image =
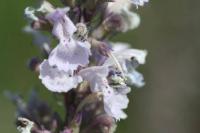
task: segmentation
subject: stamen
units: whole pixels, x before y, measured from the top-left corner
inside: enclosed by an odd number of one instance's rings
[[[112,58],[115,63],[116,66],[122,74],[122,77],[125,78],[125,75],[121,66],[119,62],[115,56],[110,52],[107,54]]]

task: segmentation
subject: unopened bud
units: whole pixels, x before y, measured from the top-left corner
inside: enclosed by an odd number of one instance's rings
[[[92,104],[102,100],[102,93],[100,92],[96,92],[98,93],[93,93],[87,96],[78,106],[77,110],[76,111],[77,113],[81,111],[86,105]]]
[[[33,71],[38,72],[39,70],[39,66],[41,62],[41,60],[39,58],[35,57],[31,58],[28,62],[28,66],[32,72]]]
[[[51,24],[47,21],[44,19],[39,19],[38,21],[34,21],[31,23],[31,27],[36,30],[46,30],[50,31],[52,28]]]
[[[113,124],[114,123],[115,123],[114,119],[112,117],[105,114],[101,115],[100,115],[96,117],[95,122],[96,123],[100,124],[100,125],[108,127],[108,128],[112,126]]]
[[[122,16],[121,16],[117,14],[111,14],[104,20],[103,24],[106,31],[114,31],[112,30],[117,31],[121,31],[123,28],[123,20]]]

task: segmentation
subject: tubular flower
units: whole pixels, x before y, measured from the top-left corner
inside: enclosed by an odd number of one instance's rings
[[[109,68],[105,66],[98,66],[94,67],[90,67],[86,69],[81,70],[79,74],[83,77],[83,79],[89,82],[90,84],[90,88],[92,92],[100,92],[104,95],[103,96],[104,109],[107,114],[111,116],[117,120],[124,119],[127,117],[125,113],[124,114],[123,109],[126,109],[129,101],[126,95],[126,93],[120,93],[120,91],[118,91],[110,86],[109,84],[109,80],[108,82],[107,77],[109,73]]]
[[[129,47],[128,44],[122,43],[115,43],[117,44],[113,44],[113,51],[112,53],[113,55],[119,63],[125,76],[127,79],[127,83],[130,85],[134,85],[138,87],[142,87],[145,83],[144,84],[144,80],[143,75],[136,71],[136,69],[139,64],[144,64],[146,59],[147,51],[145,50],[131,49],[127,47]],[[115,59],[114,61],[111,57],[107,59],[104,64],[106,66],[114,66],[115,64]]]

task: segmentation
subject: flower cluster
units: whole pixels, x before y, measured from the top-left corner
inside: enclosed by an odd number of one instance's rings
[[[56,126],[54,127],[59,129],[52,129],[44,124],[38,126],[42,126],[43,132],[50,132],[77,133],[81,132],[93,133],[97,132],[108,133],[114,132],[116,126],[116,122],[127,117],[126,113],[124,111],[128,106],[129,100],[127,95],[133,86],[141,87],[145,84],[144,82],[143,75],[136,70],[138,66],[145,63],[145,59],[147,54],[146,50],[131,49],[129,44],[119,42],[115,43],[109,41],[109,39],[118,33],[123,32],[137,28],[140,23],[140,16],[130,9],[135,6],[142,6],[149,0],[116,0],[112,1],[100,0],[86,0],[82,1],[78,0],[62,0],[62,2],[65,6],[61,8],[57,8],[45,0],[43,0],[38,8],[27,7],[25,10],[25,14],[31,25],[26,27],[24,31],[34,35],[34,41],[41,50],[44,56],[44,59],[40,59],[34,58],[29,61],[29,65],[31,69],[39,73],[39,78],[44,86],[50,91],[56,93],[60,93],[64,95],[64,105],[66,109],[66,117],[62,125],[64,127]],[[38,121],[28,116],[28,118],[35,123]],[[32,132],[40,133],[42,130],[35,130]]]

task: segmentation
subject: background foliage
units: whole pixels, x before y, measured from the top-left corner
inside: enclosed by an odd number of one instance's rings
[[[131,43],[134,47],[148,50],[149,54],[147,60],[147,64],[141,67],[141,71],[143,71],[147,85],[144,88],[133,91],[129,96],[131,101],[127,111],[129,116],[127,120],[121,121],[118,128],[118,133],[191,133],[199,133],[200,113],[200,81],[199,71],[200,63],[200,41],[199,37],[200,33],[200,12],[199,8],[200,2],[199,0],[168,0],[162,1],[154,0],[150,0],[150,3],[143,8],[139,8],[137,11],[141,15],[142,21],[141,26],[134,31],[118,36],[113,39],[116,41],[123,41]],[[14,114],[15,108],[3,95],[4,90],[10,90],[21,93],[26,99],[31,88],[37,88],[42,99],[50,99],[51,95],[41,84],[36,75],[29,71],[26,67],[26,62],[28,58],[39,54],[36,47],[33,46],[31,40],[31,36],[27,35],[22,32],[22,28],[26,23],[26,22],[23,16],[23,11],[26,6],[33,5],[34,0],[14,0],[14,1],[0,0],[0,7],[0,62],[0,129],[2,133],[15,133],[17,132],[14,125]],[[50,0],[56,3],[57,0]]]

